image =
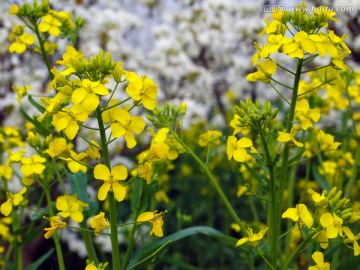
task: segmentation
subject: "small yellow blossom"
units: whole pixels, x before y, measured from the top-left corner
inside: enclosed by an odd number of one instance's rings
[[[117,182],[120,181],[126,180],[128,173],[126,167],[122,165],[118,165],[112,168],[110,173],[109,168],[103,164],[97,164],[94,169],[94,175],[95,179],[104,181],[98,192],[98,199],[101,201],[105,200],[109,191],[113,191],[116,201],[123,201],[126,195],[126,188],[122,185]]]
[[[229,136],[227,142],[227,153],[228,159],[234,158],[235,161],[240,162],[246,162],[253,159],[253,157],[247,153],[246,148],[251,148],[253,144],[251,140],[248,138],[244,137],[238,140],[235,136]]]
[[[136,101],[142,101],[143,106],[147,109],[152,111],[155,107],[157,103],[155,99],[158,93],[157,86],[154,81],[145,76],[139,77],[136,73],[132,72],[126,72],[125,74],[126,78],[129,82],[129,83],[126,89],[126,93]]]
[[[42,32],[48,32],[53,36],[58,36],[60,33],[60,28],[58,28],[62,25],[60,21],[53,17],[52,15],[48,14],[42,17],[42,21],[39,25],[39,31]]]
[[[19,9],[17,5],[16,4],[12,4],[9,9],[9,14],[12,15],[16,15],[18,13]]]
[[[22,54],[26,49],[27,45],[31,45],[35,43],[35,38],[32,34],[24,33],[21,35],[17,36],[16,41],[12,43],[9,47],[9,52],[13,53],[14,52],[18,54]]]
[[[329,213],[324,213],[320,218],[320,223],[326,230],[326,236],[331,239],[334,238],[336,238],[338,235],[343,236],[343,227],[342,229],[343,220],[334,213],[333,214]]]
[[[137,219],[137,222],[149,222],[153,224],[153,227],[151,231],[150,230],[150,235],[154,234],[155,235],[159,237],[162,237],[163,235],[163,231],[162,227],[164,223],[163,221],[163,217],[164,213],[156,213],[158,212],[157,210],[153,212],[145,212],[139,215]]]
[[[100,212],[100,213],[92,218],[89,222],[91,227],[94,229],[96,237],[98,234],[99,236],[99,232],[103,230],[108,230],[110,227],[109,219],[105,218],[105,214],[104,212]]]
[[[323,253],[317,251],[313,253],[312,257],[316,264],[316,266],[311,266],[307,269],[310,270],[330,270],[330,263],[326,262],[324,262],[324,257]]]
[[[343,230],[347,238],[344,238],[344,243],[352,243],[353,245],[354,252],[354,256],[358,256],[360,253],[360,247],[357,241],[358,240],[360,239],[360,233],[355,236],[348,227],[343,227]]]
[[[311,214],[308,210],[305,204],[297,204],[295,208],[289,208],[282,214],[282,218],[288,218],[301,225],[304,224],[309,228],[311,228],[313,224],[313,218]]]
[[[73,220],[78,223],[82,222],[84,218],[83,213],[83,208],[87,206],[87,204],[79,200],[78,200],[76,195],[62,195],[64,196],[59,196],[56,200],[56,208],[60,211],[59,214],[61,217],[66,218],[70,217]]]
[[[82,102],[84,109],[85,109],[90,112],[94,111],[98,106],[100,102],[98,95],[103,96],[107,95],[109,94],[109,90],[102,84],[98,81],[94,82],[89,80],[90,79],[84,79],[81,83],[81,87],[76,89],[71,95],[71,99],[74,104],[78,104]]]
[[[219,145],[220,143],[220,139],[222,135],[223,134],[219,131],[215,130],[208,130],[208,131],[200,135],[199,138],[198,143],[201,147],[205,147],[209,144],[210,146],[215,145]]]
[[[277,137],[278,142],[285,143],[290,141],[294,143],[295,145],[299,147],[303,147],[303,143],[298,142],[294,137],[296,133],[296,129],[293,128],[290,133],[282,132],[278,131],[278,139]]]
[[[46,228],[44,229],[46,232],[44,236],[47,239],[49,239],[54,233],[58,228],[62,229],[66,228],[67,224],[64,222],[60,220],[62,219],[58,216],[52,216],[54,217],[50,217],[50,228]]]
[[[269,228],[267,228],[260,230],[260,232],[256,234],[254,234],[251,228],[250,228],[246,230],[248,235],[247,237],[242,238],[239,240],[237,242],[235,246],[238,247],[236,246],[242,245],[246,243],[253,247],[258,247],[259,245],[260,240],[263,239],[263,238],[266,233],[268,229]]]
[[[7,200],[3,203],[1,205],[0,209],[1,213],[5,216],[9,216],[13,209],[13,206],[17,206],[21,204],[20,203],[24,201],[23,193],[24,195],[28,189],[25,187],[23,187],[22,190],[15,194],[10,192],[7,193]]]
[[[313,126],[311,121],[318,122],[320,118],[320,109],[316,108],[314,109],[310,109],[308,101],[305,99],[301,99],[303,100],[298,101],[295,108],[295,118],[299,119],[301,123],[301,126],[303,130],[307,130],[308,128]]]

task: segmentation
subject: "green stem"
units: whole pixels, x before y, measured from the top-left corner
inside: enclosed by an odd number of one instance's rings
[[[112,251],[112,260],[113,270],[120,270],[120,256],[118,239],[117,232],[117,217],[115,201],[114,194],[113,192],[109,192],[108,197],[110,221],[110,228]],[[96,113],[99,129],[101,140],[101,146],[104,160],[104,164],[111,170],[110,159],[104,124],[102,118],[100,107],[96,108]]]
[[[280,171],[280,175],[279,184],[277,192],[276,209],[276,215],[272,218],[274,218],[273,224],[274,228],[272,228],[273,234],[270,253],[271,260],[271,264],[277,266],[277,255],[280,250],[280,244],[278,239],[280,234],[281,207],[282,206],[283,196],[286,186],[288,175],[288,163],[290,151],[290,144],[291,143],[287,142],[284,147],[282,159],[282,165]],[[295,114],[295,108],[297,100],[299,84],[300,80],[303,60],[299,59],[297,62],[296,74],[294,80],[293,91],[287,121],[287,128],[286,132],[290,133],[293,126],[293,122]]]
[[[95,249],[93,243],[91,235],[91,233],[87,231],[87,225],[85,220],[83,220],[80,224],[80,228],[84,230],[80,230],[82,237],[84,241],[88,256],[89,260],[93,262],[97,265],[99,263],[97,257]]]
[[[40,46],[41,54],[44,60],[48,70],[49,74],[49,75],[52,81],[54,79],[54,75],[51,71],[51,66],[48,55],[45,48],[44,43],[44,42],[39,31],[37,22],[36,21],[31,23],[34,25],[33,29],[38,40]]]
[[[277,206],[276,189],[275,185],[274,168],[272,162],[271,154],[268,147],[264,132],[260,128],[259,132],[266,156],[266,164],[269,170],[271,195],[271,200],[269,204],[270,206],[268,210],[268,218],[270,215],[271,219],[267,221],[272,223],[269,224],[271,234],[268,236],[270,240],[271,250],[274,248],[275,250],[278,243],[278,229],[275,221]],[[272,254],[270,251],[271,259],[270,263],[266,261],[267,265],[267,268],[274,269],[273,265],[276,266],[276,253]]]
[[[168,127],[171,133],[174,137],[184,148],[203,170],[218,194],[221,200],[225,206],[231,216],[235,222],[239,225],[241,230],[246,237],[248,235],[246,229],[246,228],[234,209],[221,188],[217,181],[209,169],[203,161],[197,156],[173,130],[171,127]]]
[[[59,270],[65,270],[65,266],[64,262],[63,255],[60,243],[60,238],[58,234],[56,233],[54,233],[54,239],[55,247],[57,255],[58,264],[59,266]],[[52,202],[49,188],[45,187],[45,192],[48,208],[48,212],[49,210],[50,217],[54,216],[54,212],[52,206]]]

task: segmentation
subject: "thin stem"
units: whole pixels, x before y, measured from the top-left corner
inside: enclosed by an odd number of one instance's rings
[[[280,93],[279,90],[277,90],[275,86],[271,85],[273,84],[271,82],[270,85],[275,91],[286,103],[290,105],[290,103],[286,98],[286,97],[282,96],[284,95]]]
[[[175,133],[171,127],[169,127],[169,129],[171,133],[174,137],[184,148],[198,164],[203,170],[212,184],[226,208],[233,219],[240,227],[243,234],[247,236],[247,232],[246,228],[234,209],[221,188],[217,181],[209,169],[203,161],[191,150],[179,136]]]
[[[113,270],[120,270],[120,259],[119,246],[117,232],[117,217],[115,201],[114,194],[113,192],[109,192],[107,197],[109,205],[110,225],[111,240],[112,250],[112,260]],[[100,133],[101,141],[101,146],[104,160],[104,164],[111,170],[110,159],[104,124],[102,119],[101,110],[99,106],[96,110],[96,114]]]
[[[146,261],[155,256],[162,250],[170,244],[171,244],[172,240],[170,240],[167,242],[159,248],[153,253],[137,263],[126,269],[127,270],[133,269],[137,267],[139,265]]]
[[[295,73],[288,69],[277,63],[276,64],[277,66],[286,71],[295,76]]]
[[[64,262],[63,255],[60,242],[60,238],[58,234],[56,233],[54,233],[54,239],[55,247],[57,255],[57,259],[59,267],[59,270],[65,270],[65,266]],[[44,189],[48,207],[48,210],[51,217],[54,216],[54,212],[52,206],[52,202],[50,194],[50,191],[48,187],[45,187]]]
[[[44,43],[44,42],[39,31],[37,22],[36,21],[32,22],[33,26],[34,26],[33,29],[38,40],[40,46],[41,54],[44,60],[48,70],[49,74],[49,75],[52,81],[54,79],[54,75],[51,71],[51,66],[48,55],[45,48]]]
[[[271,78],[271,80],[284,87],[288,89],[293,89],[293,88],[284,84],[280,82],[275,79]]]

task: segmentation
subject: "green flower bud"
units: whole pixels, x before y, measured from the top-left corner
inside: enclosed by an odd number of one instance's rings
[[[122,62],[118,62],[118,64],[117,62],[113,71],[113,77],[115,81],[115,82],[120,83],[122,81],[122,77],[124,74],[125,73],[123,69],[123,64]]]

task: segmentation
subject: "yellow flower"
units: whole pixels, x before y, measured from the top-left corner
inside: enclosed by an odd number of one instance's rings
[[[320,145],[320,149],[323,151],[330,151],[335,150],[342,144],[339,142],[334,142],[334,136],[329,134],[326,134],[323,130],[319,130],[317,134],[317,140],[319,141]]]
[[[266,233],[268,229],[269,228],[267,228],[260,230],[260,232],[256,234],[254,234],[251,228],[250,228],[246,230],[248,235],[248,237],[240,238],[242,239],[238,240],[235,246],[243,245],[243,244],[247,243],[251,246],[254,247],[258,247],[259,245],[259,241],[263,238]]]
[[[13,206],[18,206],[24,199],[23,194],[26,193],[27,189],[26,187],[23,187],[22,190],[15,194],[10,192],[7,193],[7,201],[2,204],[1,205],[0,209],[1,213],[5,216],[9,216],[13,209]]]
[[[312,195],[312,198],[315,203],[315,206],[319,206],[321,207],[327,205],[328,201],[327,197],[325,196],[327,192],[325,189],[322,193],[323,194],[320,194],[315,191],[311,189],[308,189],[308,193]]]
[[[49,239],[59,227],[61,229],[66,228],[66,226],[67,226],[65,222],[61,221],[60,217],[58,216],[52,216],[54,217],[50,217],[50,228],[46,228],[44,229],[46,232],[44,236],[47,239]]]
[[[17,100],[20,104],[21,102],[21,98],[25,97],[27,95],[27,91],[31,90],[32,89],[31,86],[27,85],[28,86],[18,87],[14,85],[13,87],[12,85],[12,90],[17,93]]]
[[[9,14],[12,15],[16,15],[18,13],[19,9],[17,5],[16,4],[12,4],[9,9]]]
[[[163,231],[162,227],[164,223],[163,221],[163,217],[164,213],[156,213],[158,212],[157,210],[153,212],[145,212],[139,215],[137,219],[137,222],[149,222],[153,224],[153,227],[151,231],[150,230],[150,235],[154,234],[155,235],[159,237],[162,237],[163,235]]]
[[[80,125],[88,119],[88,115],[90,114],[90,111],[86,110],[81,104],[75,104],[69,108],[65,108],[61,111],[53,115],[53,119],[52,123],[55,128],[58,132],[64,131],[65,135],[71,140],[74,139],[78,132],[80,128]]]
[[[48,32],[53,36],[58,36],[60,33],[60,28],[58,28],[62,25],[60,21],[53,17],[52,15],[48,14],[42,17],[42,19],[43,20],[39,25],[39,31],[42,32]]]
[[[155,99],[158,93],[157,86],[154,81],[145,76],[139,77],[136,73],[132,72],[126,72],[125,74],[126,78],[129,82],[128,86],[126,87],[126,91],[128,95],[134,99],[136,101],[142,101],[143,106],[149,110],[153,110],[155,107],[157,103]]]
[[[51,142],[50,141],[49,148],[43,152],[46,153],[51,157],[59,157],[68,158],[70,154],[70,150],[72,147],[72,145],[67,143],[65,138],[56,138],[56,139]]]
[[[98,199],[101,201],[105,200],[109,191],[113,192],[116,200],[120,202],[120,201],[124,200],[126,193],[126,189],[122,185],[117,182],[120,180],[126,180],[128,173],[126,167],[122,165],[118,165],[112,168],[111,173],[108,167],[103,164],[97,164],[94,169],[94,175],[95,179],[102,180],[104,181],[98,192]]]
[[[117,109],[116,112],[113,117],[116,122],[111,124],[112,137],[117,138],[123,136],[124,136],[126,142],[127,148],[131,148],[135,147],[137,143],[132,132],[136,133],[134,134],[139,134],[144,130],[145,126],[145,122],[141,117],[137,116],[131,116],[130,113],[125,110],[118,108],[114,108]]]
[[[301,123],[301,126],[303,130],[307,130],[308,128],[313,126],[311,121],[318,122],[320,118],[320,109],[316,108],[314,109],[310,109],[308,101],[304,99],[298,101],[295,108],[295,118],[299,119]]]
[[[297,204],[295,208],[289,208],[282,214],[282,218],[288,218],[301,225],[304,224],[310,229],[312,227],[313,223],[313,218],[311,214],[308,210],[305,204]]]
[[[313,253],[312,257],[316,264],[316,266],[311,266],[307,269],[310,270],[330,270],[330,263],[326,262],[324,262],[324,257],[323,253],[317,251]]]
[[[334,213],[333,214],[329,213],[324,213],[320,218],[320,223],[326,230],[326,236],[331,239],[334,238],[336,238],[338,235],[343,236],[343,227],[342,229],[343,220]]]
[[[268,59],[263,62],[259,63],[257,67],[258,70],[256,72],[248,74],[246,78],[249,81],[256,81],[260,80],[264,82],[265,83],[269,83],[271,79],[272,73],[273,75],[276,71],[276,63],[273,61]]]
[[[100,212],[100,213],[92,218],[89,222],[91,227],[94,229],[95,233],[96,236],[100,234],[97,232],[103,231],[101,230],[106,230],[110,228],[110,224],[108,219],[106,217],[105,219],[105,214],[104,212]]]
[[[60,212],[58,213],[61,217],[66,218],[70,217],[73,220],[78,223],[82,222],[84,218],[83,213],[82,215],[83,208],[87,206],[87,204],[77,199],[77,195],[76,194],[74,195],[67,195],[59,196],[56,200],[56,207]]]
[[[229,161],[232,157],[236,161],[241,162],[245,162],[253,159],[253,157],[247,153],[246,148],[248,148],[252,147],[253,143],[252,142],[249,138],[244,137],[238,140],[235,136],[229,136],[227,142],[227,154]]]
[[[84,79],[81,83],[81,87],[76,89],[71,95],[71,99],[74,104],[78,104],[82,102],[84,109],[91,112],[95,110],[98,106],[100,102],[98,95],[104,96],[109,94],[109,92],[107,88],[102,84],[99,81],[95,82],[91,81],[88,79]]]
[[[282,132],[278,131],[278,139],[277,137],[278,142],[285,143],[291,141],[297,146],[299,147],[303,147],[303,143],[298,142],[294,137],[297,131],[293,128],[290,133]]]
[[[348,227],[343,227],[343,230],[347,238],[344,238],[344,243],[353,243],[354,255],[354,256],[358,256],[360,253],[360,247],[357,241],[358,240],[360,239],[360,233],[355,236]]]
[[[220,139],[222,135],[223,134],[219,131],[215,130],[208,130],[208,131],[204,133],[199,136],[198,144],[202,147],[204,147],[208,145],[208,144],[213,145],[219,145],[220,143]]]
[[[24,33],[18,36],[17,35],[16,41],[9,46],[9,52],[13,53],[14,52],[18,54],[22,54],[26,49],[27,45],[31,45],[35,43],[35,37],[31,34]]]

